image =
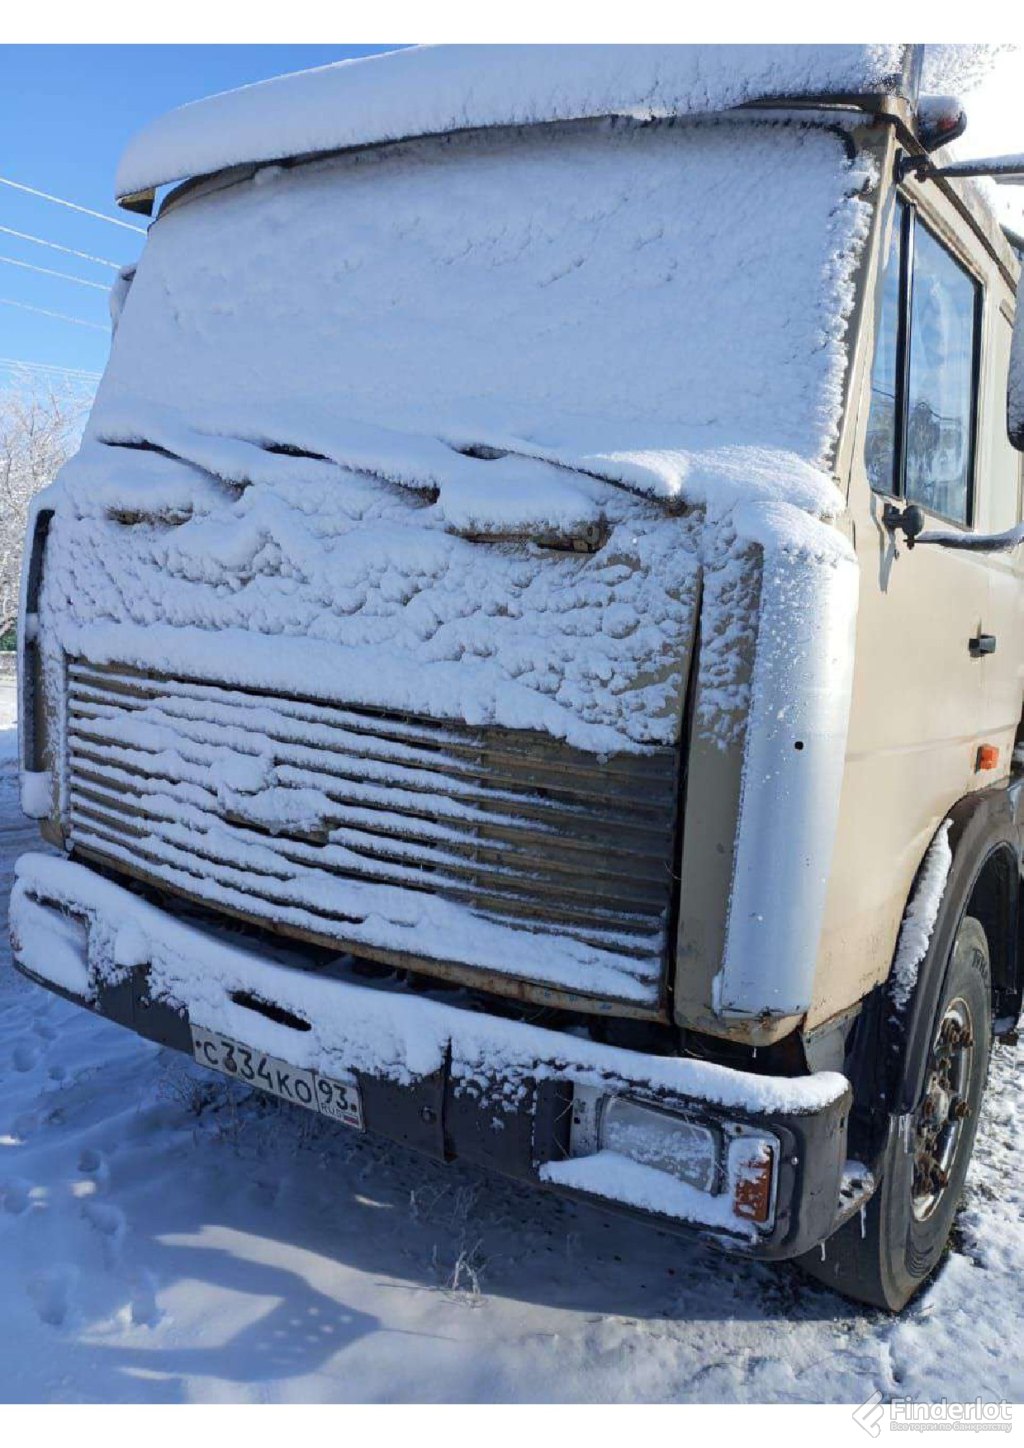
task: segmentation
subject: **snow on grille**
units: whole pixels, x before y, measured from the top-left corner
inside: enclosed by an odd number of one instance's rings
[[[534,733],[484,729],[264,694],[71,660],[67,678],[69,836],[74,847],[181,893],[283,931],[406,966],[442,962],[465,980],[484,970],[654,1007],[662,986],[671,903],[678,752],[667,748],[600,758]]]

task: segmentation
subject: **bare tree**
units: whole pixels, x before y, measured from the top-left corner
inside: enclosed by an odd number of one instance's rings
[[[76,447],[91,399],[87,391],[71,382],[41,382],[34,378],[15,378],[0,391],[0,640],[7,634],[17,617],[20,571],[27,516],[31,497],[54,478],[56,472]]]

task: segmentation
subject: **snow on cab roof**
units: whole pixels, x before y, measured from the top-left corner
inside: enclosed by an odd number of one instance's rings
[[[901,45],[498,45],[452,45],[411,48],[278,77],[182,106],[149,125],[128,144],[116,177],[116,194],[122,201],[165,184],[239,165],[459,130],[617,115],[650,118],[713,112],[773,97],[847,96],[886,93],[899,89],[908,47]]]

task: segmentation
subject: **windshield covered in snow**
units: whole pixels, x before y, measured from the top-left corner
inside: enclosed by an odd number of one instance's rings
[[[410,142],[287,169],[266,167],[251,180],[179,200],[155,224],[123,314],[92,424],[100,437],[105,415],[124,417],[133,400],[168,407],[205,431],[233,435],[258,421],[262,436],[302,443],[295,418],[353,422],[475,444],[521,442],[578,456],[597,449],[624,459],[674,451],[677,473],[686,472],[685,456],[734,447],[781,451],[816,465],[826,460],[838,428],[854,267],[869,215],[861,196],[871,171],[836,130],[811,124],[740,118],[686,123],[597,122]]]

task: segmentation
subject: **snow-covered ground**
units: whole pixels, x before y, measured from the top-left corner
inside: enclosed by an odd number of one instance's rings
[[[1024,1182],[1017,1157],[1022,1052],[999,1046],[984,1127],[954,1250],[932,1287],[898,1320],[856,1310],[786,1266],[774,1269],[728,1259],[704,1246],[555,1200],[466,1168],[443,1169],[395,1147],[345,1134],[301,1113],[257,1098],[44,993],[11,972],[4,945],[0,960],[0,1400],[145,1401],[863,1400],[870,1396],[1024,1398],[1018,1327],[1024,1315]],[[0,898],[6,899],[14,857],[36,843],[36,830],[17,813],[13,687],[0,680]]]

